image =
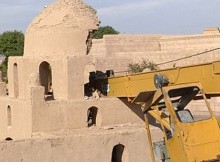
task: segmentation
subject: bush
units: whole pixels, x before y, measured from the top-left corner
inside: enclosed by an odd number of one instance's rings
[[[14,30],[16,31],[8,31],[1,34],[0,35],[0,54],[4,54],[6,57],[13,56],[21,56],[23,55],[24,45],[24,34],[21,32]]]
[[[8,82],[7,77],[7,60],[6,60],[1,64],[0,65],[0,70],[2,73],[2,77],[3,81],[7,83]]]
[[[8,57],[13,56],[21,56],[23,55],[24,45],[24,34],[22,32],[18,31],[14,30],[16,31],[7,31],[1,34],[0,35],[0,54],[1,54],[7,57],[6,58],[4,62],[0,65],[0,69],[2,72],[3,81],[6,81],[7,83],[7,71]]]
[[[102,39],[104,35],[109,35],[118,34],[120,33],[113,28],[114,27],[108,26],[101,26],[103,27],[99,27],[99,29],[93,33],[92,38],[95,39]]]
[[[157,64],[153,63],[153,62],[148,60],[142,59],[142,62],[138,63],[130,63],[128,66],[128,68],[129,72],[134,73],[142,72],[146,69],[148,69],[152,71],[153,70],[157,70],[158,68]]]

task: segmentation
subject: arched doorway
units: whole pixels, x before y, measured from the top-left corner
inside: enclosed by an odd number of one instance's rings
[[[52,69],[49,63],[45,61],[41,63],[39,67],[39,73],[40,85],[45,87],[45,99],[54,99],[53,95],[52,84]]]
[[[97,107],[92,107],[88,109],[87,112],[87,121],[88,127],[95,126],[96,125],[96,121],[97,117],[98,109]]]
[[[124,162],[123,159],[123,154],[125,147],[124,145],[120,144],[116,145],[115,145],[112,151],[112,157],[111,162]]]

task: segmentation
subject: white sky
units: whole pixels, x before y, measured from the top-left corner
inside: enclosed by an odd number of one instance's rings
[[[157,34],[194,34],[201,33],[207,27],[220,27],[220,0],[84,0],[98,11],[98,16],[102,22],[101,25],[109,25],[122,33],[134,33]],[[1,0],[0,5],[0,33],[10,30],[18,30],[25,31],[28,25],[37,14],[41,11],[43,7],[55,1],[56,0]]]

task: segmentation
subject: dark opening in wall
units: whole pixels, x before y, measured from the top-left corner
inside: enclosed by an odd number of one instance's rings
[[[44,86],[45,88],[45,100],[53,100],[54,98],[54,96],[52,86],[52,69],[49,63],[45,61],[41,63],[39,67],[40,82],[41,86]]]
[[[89,31],[89,33],[87,37],[86,43],[87,47],[87,54],[85,55],[88,55],[92,47],[92,37],[93,31]]]
[[[7,108],[7,126],[12,126],[12,120],[11,107],[9,105]]]
[[[96,121],[98,110],[98,108],[96,107],[92,107],[88,109],[87,114],[87,121],[88,127],[95,126],[96,125]]]
[[[125,146],[121,144],[117,144],[119,145],[115,145],[112,152],[112,158],[111,162],[123,162],[123,154]]]
[[[11,141],[14,140],[10,137],[8,137],[4,140],[9,141]]]
[[[85,84],[84,85],[84,95],[88,97],[88,98],[92,97],[93,98],[99,98],[103,96],[106,96],[108,91],[109,91],[109,89],[107,77],[109,77],[107,73],[103,73],[102,71],[92,71],[90,72],[89,73],[89,82]]]
[[[14,97],[16,97],[16,99],[19,95],[19,88],[18,73],[18,68],[17,63],[14,63],[13,68],[13,72],[14,86]]]

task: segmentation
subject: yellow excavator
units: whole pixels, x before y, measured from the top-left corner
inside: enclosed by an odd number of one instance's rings
[[[210,105],[209,100],[213,97],[220,96],[220,61],[215,62],[182,67],[178,67],[170,69],[153,71],[144,73],[129,74],[115,77],[113,76],[106,78],[102,85],[102,89],[104,89],[107,95],[120,98],[127,97],[129,102],[140,104],[145,116],[146,128],[151,152],[152,162],[156,161],[155,156],[163,162],[215,162],[220,161],[220,130],[219,123]],[[155,119],[160,125],[161,132],[163,135],[163,140],[154,142],[152,140],[148,117],[149,115]]]

